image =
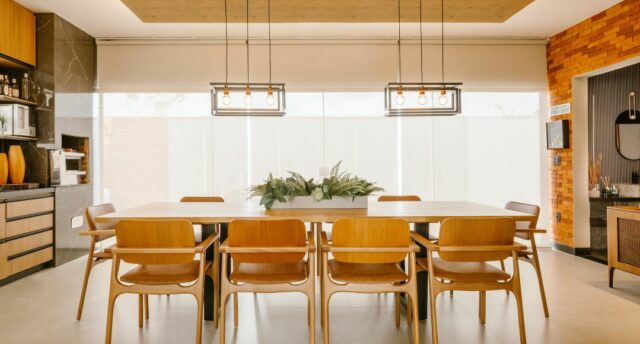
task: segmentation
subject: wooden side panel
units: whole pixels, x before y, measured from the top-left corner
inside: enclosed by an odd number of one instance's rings
[[[53,227],[53,213],[44,215],[28,218],[20,220],[11,221],[6,223],[6,237],[10,238],[16,236],[35,231],[42,229],[49,228]],[[4,220],[4,216],[3,216],[0,221]]]
[[[0,244],[0,279],[5,279],[8,275],[8,268],[7,259],[6,248],[6,244]]]
[[[50,247],[43,250],[38,251],[12,260],[8,262],[7,267],[7,276],[9,276],[25,270],[35,266],[39,264],[44,263],[53,259],[53,249],[54,248]]]
[[[1,205],[0,203],[0,239],[2,239],[6,237],[6,204],[2,203]]]
[[[6,208],[6,215],[7,219],[45,212],[49,211],[53,211],[54,207],[54,197],[47,197],[49,198],[44,198],[29,200],[14,202],[7,203]]]
[[[10,241],[6,243],[6,251],[8,257],[18,254],[40,247],[53,243],[53,231],[52,230],[30,236]]]

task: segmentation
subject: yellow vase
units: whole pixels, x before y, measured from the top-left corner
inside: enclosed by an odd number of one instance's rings
[[[0,153],[0,185],[3,185],[7,183],[8,178],[9,168],[7,154],[5,153]]]
[[[25,172],[25,161],[23,153],[21,146],[17,145],[11,145],[8,152],[9,172],[9,176],[12,184],[20,184],[24,182]]]

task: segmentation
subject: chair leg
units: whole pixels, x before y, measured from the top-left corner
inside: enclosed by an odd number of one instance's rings
[[[234,316],[234,326],[237,327],[238,327],[238,293],[233,293],[233,298]]]
[[[532,242],[533,259],[532,264],[536,272],[537,277],[542,301],[544,314],[546,318],[549,318],[549,314],[545,291],[543,281],[540,265],[537,249],[534,239]]]
[[[400,300],[400,293],[394,293],[395,309],[395,324],[396,328],[399,328],[400,326],[401,309]]]
[[[486,291],[480,291],[479,294],[479,316],[481,324],[485,325],[486,319]]]
[[[406,318],[407,322],[407,326],[410,326],[413,320],[413,316],[414,314],[412,310],[411,312],[413,305],[413,300],[408,293],[407,298],[407,314]]]
[[[309,343],[311,344],[315,344],[315,299],[314,295],[307,295],[308,297],[308,303],[309,325]]]
[[[435,305],[439,291],[436,291],[433,287],[433,283],[430,278],[429,282],[430,308],[431,313],[432,339],[432,344],[438,344],[438,335],[437,324],[436,305]]]
[[[88,256],[84,277],[83,284],[81,292],[80,299],[77,312],[76,320],[81,320],[87,287],[91,271],[93,267],[93,256],[92,254],[93,250],[93,246],[89,255]]]
[[[225,321],[226,310],[226,306],[228,298],[228,295],[222,295],[221,298],[220,313],[219,322],[220,322],[218,326],[219,328],[219,332],[220,344],[224,344],[225,342],[225,330],[226,326]]]
[[[525,321],[524,317],[522,297],[520,277],[519,263],[517,255],[513,252],[514,275],[511,282],[511,289],[515,296],[517,305],[519,326],[520,342],[522,344],[526,344],[526,340]]]
[[[145,319],[148,320],[149,318],[149,296],[150,295],[146,294],[144,296]]]
[[[141,328],[143,327],[143,294],[138,294],[138,327]]]
[[[325,293],[322,300],[323,309],[322,310],[322,319],[324,324],[323,331],[323,344],[329,344],[329,338],[330,334],[329,329],[329,308],[330,300],[331,296],[326,295],[326,291]]]
[[[203,312],[203,298],[202,296],[204,291],[202,289],[202,293],[200,293],[200,296],[196,296],[197,306],[197,317],[196,324],[197,322],[196,335],[196,344],[201,344],[202,340],[202,334]]]
[[[213,282],[216,286],[213,298],[213,318],[214,328],[218,329],[219,308],[220,300],[220,296],[218,283],[219,279],[219,251],[218,242],[214,243],[214,259],[212,268],[213,270]]]
[[[413,344],[419,344],[419,329],[417,312],[418,312],[417,292],[413,292],[408,295],[407,314],[411,314],[412,322],[412,326]]]
[[[616,268],[610,267],[609,270],[609,287],[612,288],[613,288],[614,275],[615,269]]]
[[[108,306],[107,323],[105,340],[105,344],[110,344],[111,342],[112,336],[113,314],[116,299],[117,299],[118,295],[114,295],[110,293],[109,297]]]

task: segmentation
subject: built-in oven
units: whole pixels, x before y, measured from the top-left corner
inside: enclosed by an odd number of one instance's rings
[[[5,122],[4,128],[0,128],[0,135],[26,136],[27,137],[36,137],[36,127],[35,112],[31,107],[20,104],[0,104],[0,116],[4,116]]]

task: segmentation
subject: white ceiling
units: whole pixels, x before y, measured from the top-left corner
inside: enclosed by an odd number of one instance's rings
[[[15,0],[35,12],[53,12],[97,38],[217,38],[224,37],[224,24],[165,24],[143,23],[119,0]],[[620,0],[535,0],[534,2],[508,20],[504,23],[486,23],[480,24],[470,23],[446,24],[445,31],[447,36],[470,37],[506,37],[547,38],[622,1]],[[272,24],[272,36],[279,38],[382,38],[392,37],[397,34],[397,26],[393,24],[342,24],[291,23],[287,24]],[[439,24],[424,24],[424,36],[439,36]],[[244,24],[230,25],[230,36],[244,36],[245,30]],[[267,33],[263,24],[256,24],[251,27],[251,36],[262,36]],[[417,34],[418,25],[405,24],[403,28],[403,36],[413,36]]]

